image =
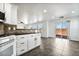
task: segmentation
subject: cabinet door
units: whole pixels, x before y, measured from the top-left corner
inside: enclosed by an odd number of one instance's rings
[[[17,43],[16,48],[17,46],[17,52],[16,50],[17,54],[18,55],[22,54],[28,51],[27,48],[27,40],[25,35],[21,35],[23,36],[18,36],[17,39]]]
[[[19,48],[24,47],[27,51],[27,40],[25,36],[21,36],[17,38],[17,47]]]
[[[34,40],[35,42],[35,47],[39,46],[41,43],[41,35],[39,34],[34,34],[36,35]]]
[[[29,40],[27,41],[28,43],[28,50],[30,50],[34,48],[34,38],[31,37],[27,39]]]
[[[5,23],[12,24],[16,25],[17,23],[17,6],[12,4],[6,3],[5,4],[5,16],[6,20]]]
[[[11,5],[7,3],[5,3],[5,16],[6,20],[5,23],[7,23],[11,24]]]
[[[0,3],[0,11],[3,11],[3,3]]]
[[[17,25],[17,6],[16,5],[12,5],[11,10],[11,24]]]

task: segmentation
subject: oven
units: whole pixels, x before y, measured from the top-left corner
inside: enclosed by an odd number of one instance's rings
[[[9,36],[0,38],[0,56],[16,56],[16,38],[13,34],[12,36]]]

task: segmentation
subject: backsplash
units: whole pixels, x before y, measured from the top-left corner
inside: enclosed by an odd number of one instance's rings
[[[17,31],[15,31],[16,29],[16,25],[6,24],[4,26],[4,30],[5,34],[13,34]]]
[[[22,34],[27,33],[25,34],[34,33],[39,33],[40,31],[41,30],[33,29],[17,29],[16,32],[16,34]]]
[[[4,33],[4,24],[2,23],[0,23],[0,35],[3,35]]]
[[[15,29],[18,27],[15,25],[8,24],[0,23],[0,36],[5,35],[14,35],[25,34],[38,33],[40,32],[40,30],[34,29]]]

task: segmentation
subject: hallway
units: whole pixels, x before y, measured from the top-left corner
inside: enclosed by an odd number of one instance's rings
[[[79,42],[69,40],[65,39],[56,38],[56,39],[51,38],[47,38],[46,40],[46,38],[42,38],[42,42],[40,47],[37,47],[37,48],[33,50],[28,52],[28,53],[23,54],[23,56],[79,56]]]

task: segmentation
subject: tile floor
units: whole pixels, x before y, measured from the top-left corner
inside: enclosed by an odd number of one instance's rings
[[[73,41],[67,39],[55,38],[57,39],[51,38],[43,38],[41,39],[42,41],[41,46],[36,48],[31,51],[29,51],[28,53],[24,53],[23,55],[20,56],[79,56],[79,42]]]

